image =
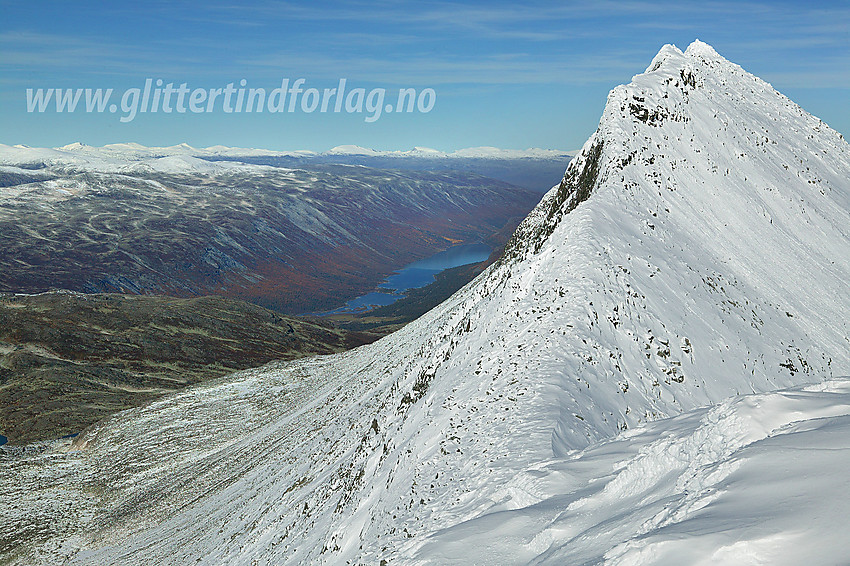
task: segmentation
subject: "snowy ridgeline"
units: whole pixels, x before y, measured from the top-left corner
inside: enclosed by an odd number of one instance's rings
[[[263,171],[269,168],[240,162],[239,158],[293,158],[308,163],[312,160],[319,162],[335,157],[368,157],[402,161],[407,159],[452,160],[551,160],[560,159],[566,162],[574,152],[534,148],[515,150],[486,147],[468,148],[450,152],[418,147],[405,151],[380,151],[353,145],[339,146],[322,153],[303,150],[286,151],[218,146],[196,148],[184,143],[167,147],[148,147],[135,143],[119,143],[96,147],[76,142],[61,147],[53,148],[36,148],[20,145],[10,146],[0,143],[0,171],[17,172],[19,165],[31,170],[33,164],[75,170],[121,173],[138,173],[142,172],[219,174],[238,171]]]
[[[827,563],[849,554],[840,519],[847,508],[848,383],[836,378],[850,374],[850,308],[846,283],[850,278],[850,148],[840,135],[756,78],[697,41],[685,53],[667,45],[642,75],[612,92],[597,131],[570,165],[564,178],[521,225],[502,260],[429,314],[380,341],[346,353],[241,372],[212,385],[176,394],[146,407],[117,415],[68,443],[31,456],[7,456],[0,469],[0,522],[12,526],[3,552],[23,563],[220,564],[499,564],[787,563]]]

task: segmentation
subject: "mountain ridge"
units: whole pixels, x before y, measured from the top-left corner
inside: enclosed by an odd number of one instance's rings
[[[411,150],[383,151],[355,146],[338,146],[324,152],[232,148],[224,146],[214,146],[199,149],[183,144],[167,147],[147,147],[134,143],[123,143],[94,147],[77,142],[57,148],[33,148],[0,144],[0,183],[5,175],[32,175],[34,171],[47,167],[119,173],[162,173],[176,174],[260,172],[264,171],[309,168],[326,164],[363,166],[375,168],[427,171],[468,171],[542,193],[563,173],[563,164],[576,152],[544,149],[511,150],[488,147],[470,148],[449,152],[417,147]]]
[[[565,158],[576,152],[551,149],[529,148],[524,150],[499,148],[486,146],[466,148],[448,152],[424,147],[415,147],[409,150],[377,150],[354,145],[340,145],[323,152],[304,150],[292,150],[286,151],[257,148],[242,148],[219,145],[202,148],[196,148],[184,143],[171,146],[144,146],[134,142],[114,143],[101,146],[90,146],[78,141],[63,146],[52,148],[39,148],[22,145],[11,146],[0,143],[0,161],[8,165],[24,164],[39,160],[56,161],[73,164],[75,158],[87,157],[99,159],[95,164],[104,167],[108,166],[110,158],[119,159],[123,164],[136,159],[142,162],[169,157],[188,157],[203,158],[226,157],[286,157],[355,156],[360,155],[404,158],[409,157],[487,159],[538,159]]]

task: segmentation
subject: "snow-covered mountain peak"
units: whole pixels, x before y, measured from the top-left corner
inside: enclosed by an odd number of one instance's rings
[[[327,151],[328,154],[367,155],[374,155],[378,153],[376,150],[355,145],[340,145],[334,147]]]
[[[702,57],[718,58],[723,59],[712,46],[696,38],[686,49],[685,54],[704,56]]]
[[[650,73],[656,71],[666,63],[681,66],[688,61],[696,60],[721,62],[727,64],[732,64],[718,53],[712,46],[697,39],[690,44],[683,53],[676,45],[670,44],[666,44],[661,48],[645,71],[645,73]]]
[[[849,147],[841,135],[773,89],[771,85],[723,58],[710,46],[697,40],[684,53],[672,45],[664,45],[646,72],[632,78],[632,82],[612,89],[597,130],[568,167],[564,182],[546,198],[545,221],[537,218],[540,211],[532,214],[517,235],[531,240],[532,247],[540,249],[540,235],[548,235],[561,217],[605,184],[616,192],[631,194],[639,207],[651,201],[667,201],[674,193],[678,199],[688,198],[690,205],[708,206],[705,193],[690,194],[697,186],[710,186],[718,200],[712,207],[720,206],[726,198],[755,198],[763,190],[772,190],[781,185],[801,198],[813,184],[822,183],[824,192],[836,188],[835,182],[812,174],[812,163],[831,169],[835,158],[843,165],[850,161]],[[687,187],[675,186],[686,170],[691,172]],[[809,141],[824,145],[813,152]],[[790,174],[797,183],[780,182]],[[739,236],[734,227],[722,232]],[[541,229],[531,231],[532,224]]]
[[[75,151],[84,149],[88,147],[87,145],[80,142],[74,142],[58,148],[56,148],[60,150],[71,151]]]
[[[675,44],[665,44],[659,51],[650,63],[645,72],[652,72],[661,66],[661,64],[669,58],[682,57],[682,52]]]

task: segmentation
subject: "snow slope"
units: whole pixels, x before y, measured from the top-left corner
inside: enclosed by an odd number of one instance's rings
[[[504,488],[519,496],[475,519],[441,530],[425,539],[415,556],[418,564],[616,564],[634,566],[648,564],[679,566],[684,564],[785,565],[845,563],[850,553],[850,540],[846,536],[846,511],[850,506],[850,479],[845,472],[850,462],[850,378],[802,388],[740,397],[647,425],[563,458],[544,461],[512,478]]]
[[[701,563],[716,557],[729,563],[756,563],[795,539],[837,555],[846,547],[835,530],[791,532],[795,512],[824,525],[841,510],[844,482],[834,471],[846,467],[847,385],[833,378],[850,374],[850,310],[846,282],[850,277],[850,148],[839,134],[701,42],[683,52],[665,45],[645,73],[611,92],[597,131],[516,233],[503,259],[432,312],[379,342],[345,353],[251,370],[122,414],[46,452],[5,456],[0,471],[0,522],[12,526],[4,552],[24,563],[120,564],[348,564],[470,563],[496,552],[502,562],[600,563]],[[789,473],[802,473],[806,462],[788,460],[802,446],[824,446],[812,453],[823,490],[787,478],[774,464],[787,461]],[[769,484],[792,490],[777,509],[761,489]],[[731,396],[790,388],[819,383],[806,390],[727,400]]]

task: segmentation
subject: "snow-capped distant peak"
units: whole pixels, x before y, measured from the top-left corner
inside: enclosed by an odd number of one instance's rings
[[[376,150],[355,145],[340,145],[330,149],[326,153],[331,155],[335,154],[358,155],[376,155],[380,153]]]
[[[437,157],[445,155],[444,152],[431,148],[425,147],[415,146],[413,149],[407,152],[410,155],[433,156],[437,156]]]
[[[162,148],[165,150],[177,153],[191,155],[200,153],[197,149],[184,142],[173,146]]]
[[[75,151],[84,149],[90,147],[80,142],[74,142],[58,148],[56,149],[67,151]]]
[[[145,146],[134,142],[126,142],[122,143],[117,143],[104,145],[103,148],[106,149],[119,151],[124,150],[132,150],[136,151],[141,150],[145,150],[150,149]]]

